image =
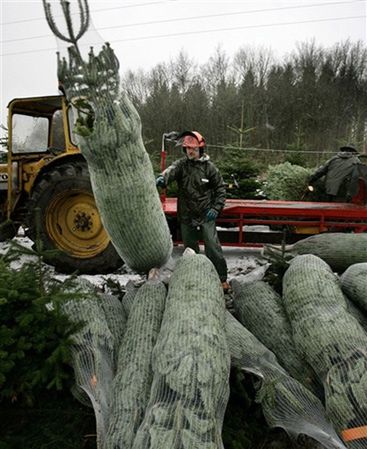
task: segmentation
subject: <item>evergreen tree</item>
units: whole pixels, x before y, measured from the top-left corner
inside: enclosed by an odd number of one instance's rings
[[[72,324],[63,312],[62,306],[65,301],[77,297],[77,294],[64,293],[65,286],[52,278],[39,257],[34,261],[27,262],[18,269],[12,268],[11,262],[18,254],[21,248],[17,247],[17,252],[12,251],[0,257],[0,401],[6,400],[24,402],[31,405],[38,393],[45,388],[60,390],[72,380],[72,372],[69,366],[70,358],[71,336],[81,325]]]
[[[242,47],[231,60],[220,47],[199,66],[182,52],[168,64],[159,64],[148,72],[130,72],[124,76],[124,87],[132,98],[142,118],[143,134],[151,155],[158,162],[162,133],[174,130],[196,129],[204,135],[208,143],[217,146],[253,147],[283,150],[301,151],[305,162],[315,165],[314,155],[307,156],[307,150],[320,150],[319,163],[324,159],[323,152],[336,151],[340,144],[352,141],[361,149],[367,141],[367,49],[364,43],[342,42],[330,48],[320,48],[313,41],[300,44],[295,52],[281,61],[275,61],[268,50]],[[268,164],[270,155],[274,164],[290,157],[277,153],[259,153]],[[210,149],[211,157],[215,153]]]

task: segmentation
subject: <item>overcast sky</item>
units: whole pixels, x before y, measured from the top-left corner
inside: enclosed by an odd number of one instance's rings
[[[315,40],[316,44],[328,46],[346,39],[354,42],[360,40],[367,44],[367,0],[258,0],[254,1],[182,0],[129,0],[101,1],[89,0],[91,18],[95,28],[104,41],[110,42],[120,62],[121,70],[144,68],[149,69],[157,63],[170,60],[183,50],[198,63],[204,63],[220,44],[230,57],[241,47],[246,46],[271,48],[279,59],[296,48],[296,43]],[[0,0],[1,44],[0,48],[1,60],[0,98],[1,104],[1,123],[6,124],[6,106],[12,98],[57,94],[56,65],[56,41],[46,23],[41,0],[32,1]],[[52,0],[52,4],[56,6],[57,0]]]

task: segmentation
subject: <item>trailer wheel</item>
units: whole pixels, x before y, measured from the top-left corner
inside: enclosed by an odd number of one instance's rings
[[[69,162],[52,169],[42,176],[33,191],[28,206],[28,235],[35,242],[40,239],[44,250],[60,250],[51,255],[45,257],[46,262],[54,266],[59,271],[66,273],[77,272],[83,274],[107,273],[115,270],[123,264],[102,224],[92,191],[88,169],[85,162],[80,161],[76,162]]]

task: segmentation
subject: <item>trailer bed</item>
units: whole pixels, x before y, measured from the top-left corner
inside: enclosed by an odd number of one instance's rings
[[[236,246],[260,246],[265,243],[280,243],[283,239],[289,244],[308,236],[322,232],[367,232],[367,206],[348,203],[311,202],[299,201],[249,200],[241,199],[227,199],[224,209],[216,221],[220,239],[223,245]],[[172,230],[177,216],[177,198],[162,198],[162,206]],[[176,242],[180,242],[179,229],[176,235],[172,235]]]

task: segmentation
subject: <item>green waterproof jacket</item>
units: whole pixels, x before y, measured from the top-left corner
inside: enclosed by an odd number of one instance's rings
[[[199,160],[191,160],[186,157],[177,160],[162,173],[167,186],[171,181],[176,181],[178,186],[178,218],[181,222],[195,226],[199,225],[206,221],[206,214],[209,209],[214,209],[219,213],[224,206],[226,195],[225,185],[222,177],[215,165],[210,161],[208,156],[204,154]]]
[[[326,176],[325,181],[325,186],[327,194],[336,196],[342,184],[350,179],[355,165],[360,163],[357,153],[347,152],[340,152],[330,159],[311,176],[310,181],[312,183],[323,176]]]

